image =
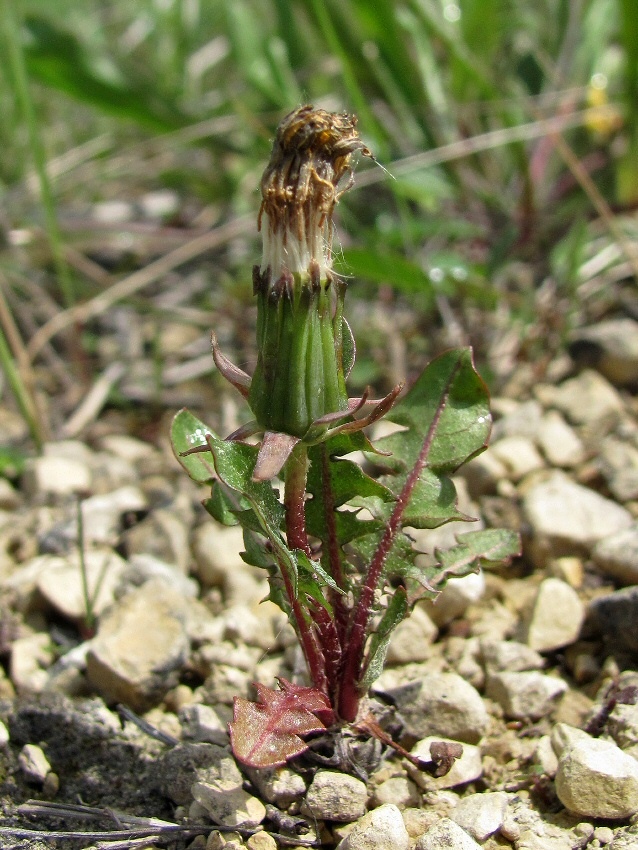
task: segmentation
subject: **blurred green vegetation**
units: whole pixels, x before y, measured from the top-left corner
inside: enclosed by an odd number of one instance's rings
[[[560,339],[589,306],[594,316],[612,308],[606,282],[634,277],[635,256],[624,276],[612,270],[624,262],[638,195],[638,11],[633,0],[391,0],[97,0],[0,0],[2,53],[19,53],[17,61],[0,63],[0,177],[7,246],[0,256],[0,269],[12,280],[28,274],[6,234],[42,227],[54,258],[59,241],[73,241],[63,221],[66,213],[102,200],[134,199],[150,189],[176,189],[184,208],[197,207],[201,221],[218,224],[258,209],[257,187],[275,127],[282,115],[303,102],[357,113],[363,138],[392,177],[377,166],[361,163],[355,189],[341,203],[337,270],[362,282],[352,294],[403,300],[435,326],[455,316],[465,338],[481,348],[480,311],[504,310],[520,335],[542,340],[548,325],[539,326],[539,291],[564,301],[562,322],[549,321]],[[52,268],[41,262],[38,279],[54,305],[96,295],[96,285],[75,268],[67,285],[59,262]],[[238,301],[250,299],[250,265],[259,257],[255,233],[254,252],[228,251],[219,278],[221,287],[242,280]],[[616,224],[604,218],[550,134],[559,132],[594,183]],[[594,261],[617,240],[619,233],[626,234],[612,262]],[[41,156],[46,156],[45,182],[32,183]],[[54,216],[46,214],[46,178],[50,181]],[[21,94],[18,63],[23,62],[28,98]],[[363,340],[363,354],[376,344]],[[598,277],[587,278],[593,263]]]

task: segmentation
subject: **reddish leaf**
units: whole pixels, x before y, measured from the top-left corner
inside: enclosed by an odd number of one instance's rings
[[[234,703],[233,721],[229,725],[232,749],[236,758],[248,766],[258,768],[279,766],[291,758],[304,752],[308,746],[301,736],[322,731],[334,718],[327,696],[317,689],[295,685],[281,677],[278,681],[281,690],[277,691],[260,684],[254,684],[260,701],[252,702],[236,696]]]

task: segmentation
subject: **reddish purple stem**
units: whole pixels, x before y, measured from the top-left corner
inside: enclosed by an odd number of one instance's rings
[[[446,406],[451,386],[461,365],[457,364],[448,381],[438,407],[428,430],[414,467],[408,476],[380,542],[373,556],[354,609],[354,616],[347,641],[341,677],[338,712],[340,718],[349,722],[354,722],[357,716],[361,695],[358,688],[358,681],[363,673],[362,665],[368,626],[371,615],[375,591],[379,583],[387,557],[401,528],[403,515],[408,505],[414,489],[426,464],[431,446],[442,414]]]

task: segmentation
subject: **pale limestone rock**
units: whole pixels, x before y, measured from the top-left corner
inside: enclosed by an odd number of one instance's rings
[[[534,756],[535,761],[542,769],[544,774],[552,778],[555,776],[558,766],[558,759],[551,742],[551,737],[547,735],[539,737]]]
[[[398,807],[392,804],[384,804],[360,818],[348,834],[337,846],[337,850],[408,850],[410,840]]]
[[[486,693],[489,698],[500,704],[507,718],[536,720],[550,713],[559,697],[567,691],[567,684],[561,679],[534,671],[528,672],[500,672],[488,676]]]
[[[23,775],[27,782],[42,784],[51,770],[51,767],[45,754],[39,746],[31,744],[27,744],[23,746],[18,758],[18,764]]]
[[[148,502],[144,494],[139,487],[132,485],[125,485],[106,493],[92,496],[82,501],[81,507],[82,511],[84,544],[93,543],[108,545],[114,545],[118,541],[121,530],[121,518],[124,513],[145,510],[148,506]],[[75,521],[70,528],[70,538],[77,540],[78,531]]]
[[[540,583],[527,626],[527,643],[531,648],[540,652],[552,651],[569,645],[577,640],[585,617],[585,608],[576,591],[566,583],[556,578],[549,578]]]
[[[203,742],[226,746],[229,742],[228,723],[231,718],[230,712],[223,706],[214,707],[202,704],[194,703],[181,708],[179,715],[184,737],[197,742]]]
[[[236,527],[221,527],[210,522],[206,522],[195,529],[192,536],[192,548],[196,563],[196,575],[204,587],[223,587],[229,576],[234,570],[245,571],[246,565],[241,558],[239,553],[244,549],[242,528]]]
[[[556,794],[567,809],[578,815],[595,818],[622,819],[630,817],[638,812],[638,761],[625,753],[612,742],[587,736],[564,748],[560,756],[555,782]]]
[[[38,693],[45,689],[48,681],[48,670],[54,659],[51,643],[51,639],[48,633],[39,632],[13,640],[11,647],[10,672],[11,680],[18,694]]]
[[[82,562],[77,552],[67,557],[51,556],[42,556],[47,562],[38,576],[37,587],[41,594],[56,611],[69,620],[82,621],[88,617],[87,601],[85,597],[83,571],[86,579],[91,612],[98,617],[114,602],[116,589],[127,566],[126,562],[110,548],[86,549]]]
[[[480,842],[484,842],[488,837],[498,832],[503,824],[504,819],[508,804],[508,795],[502,791],[471,794],[461,799],[451,815],[452,819],[475,839]]]
[[[267,832],[263,831],[252,834],[246,841],[246,846],[247,850],[278,850],[278,845],[274,838]]]
[[[599,429],[611,430],[619,420],[624,410],[622,399],[613,386],[597,372],[587,369],[558,386],[546,384],[535,387],[536,394],[545,407],[554,407],[564,413],[568,420],[576,424],[590,426],[594,425]]]
[[[480,845],[462,828],[453,820],[449,818],[442,818],[416,841],[415,850],[461,850],[480,850]]]
[[[92,482],[91,470],[88,464],[78,459],[47,454],[29,459],[26,463],[21,486],[29,498],[64,496],[80,493],[85,493],[90,490]]]
[[[375,806],[380,806],[389,803],[393,803],[401,809],[408,807],[418,806],[420,801],[420,796],[414,782],[404,776],[395,776],[389,778],[374,788],[373,797]]]
[[[483,700],[475,688],[455,673],[434,673],[423,678],[392,689],[388,691],[406,724],[406,730],[415,737],[424,738],[431,735],[439,735],[459,741],[477,744],[486,730],[489,720]]]
[[[592,554],[593,559],[603,571],[621,584],[625,586],[638,584],[638,523],[634,523],[631,527],[611,535],[599,541],[593,549]]]
[[[137,711],[144,711],[161,698],[175,683],[177,672],[186,660],[190,645],[187,626],[189,601],[176,595],[174,589],[159,580],[153,580],[128,594],[107,614],[103,615],[87,658],[87,672],[90,682],[109,699],[125,702]]]
[[[543,413],[541,405],[535,400],[530,400],[520,403],[514,402],[510,399],[499,400],[495,399],[492,407],[503,407],[503,415],[494,424],[492,435],[492,441],[496,441],[506,437],[519,436],[535,439]],[[505,402],[502,406],[499,402]]]
[[[301,811],[320,820],[343,822],[355,821],[363,815],[366,809],[367,795],[367,789],[365,783],[355,777],[333,771],[319,770],[315,775],[308,789]]]
[[[220,778],[207,781],[198,781],[193,784],[191,791],[194,799],[206,810],[213,821],[222,826],[251,828],[256,826],[263,821],[266,815],[266,809],[261,801],[247,792],[233,779]]]
[[[260,797],[282,809],[286,809],[293,803],[300,801],[306,795],[306,785],[301,775],[288,767],[284,766],[275,768],[246,769],[252,783],[259,792]]]
[[[575,551],[587,551],[601,539],[629,527],[632,523],[632,516],[625,508],[593,491],[574,482],[561,471],[553,471],[526,488],[523,499],[523,511],[532,531],[531,555],[537,567],[543,567],[550,558],[565,555],[573,555]]]
[[[623,750],[627,750],[638,745],[638,704],[630,704],[618,703],[613,709],[608,719],[606,728],[608,732],[614,739],[618,746]]]
[[[543,658],[537,651],[522,643],[512,640],[495,640],[483,639],[480,645],[481,658],[487,673],[510,672],[518,672],[542,669],[545,663]]]
[[[462,742],[462,756],[454,761],[450,770],[444,777],[431,777],[426,773],[412,765],[407,765],[407,771],[418,786],[427,790],[438,789],[450,789],[479,779],[483,772],[480,749],[476,746]],[[441,736],[432,735],[417,742],[410,753],[426,761],[431,761],[430,747],[432,743],[438,742],[451,743],[461,743]]]
[[[511,435],[503,438],[493,443],[491,447],[494,454],[506,469],[507,476],[512,482],[517,482],[532,472],[542,469],[545,464],[532,439],[524,436]]]
[[[609,436],[602,441],[596,460],[613,496],[622,503],[638,498],[638,448],[627,441],[619,439],[614,436]]]
[[[555,467],[572,468],[581,463],[585,457],[585,448],[582,441],[575,431],[558,411],[550,410],[542,417],[536,437],[540,448],[550,464]]]
[[[455,619],[463,615],[470,605],[477,603],[482,597],[485,591],[485,578],[482,572],[477,572],[462,577],[449,579],[446,584],[429,609],[431,619],[439,627],[443,627]]]
[[[401,622],[392,635],[386,658],[386,664],[402,664],[427,660],[430,653],[430,646],[437,637],[438,629],[422,605],[417,605],[410,616]]]

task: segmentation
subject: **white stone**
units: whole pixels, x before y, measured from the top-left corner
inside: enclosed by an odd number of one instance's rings
[[[153,579],[160,579],[172,587],[181,596],[194,598],[199,595],[199,585],[195,580],[187,576],[174,564],[168,563],[153,555],[145,553],[138,553],[130,556],[128,560],[130,567],[123,575],[123,583],[129,583],[133,585],[138,585]]]
[[[56,611],[66,618],[75,621],[82,621],[88,618],[87,606],[96,617],[115,601],[115,591],[127,566],[126,562],[111,549],[103,549],[89,549],[84,553],[83,564],[77,552],[67,557],[51,556],[42,556],[47,562],[38,576],[37,587],[42,595]],[[83,571],[85,576],[88,592],[88,601],[85,597]]]
[[[612,428],[618,421],[623,411],[623,403],[619,394],[609,382],[594,370],[586,369],[577,376],[566,381],[559,386],[541,385],[536,386],[536,394],[545,406],[558,408],[572,422],[576,424],[588,425],[605,423],[608,428]]]
[[[534,400],[511,404],[512,399],[495,399],[492,405],[500,406],[499,402],[503,402],[503,416],[495,421],[491,440],[496,441],[506,437],[515,436],[522,436],[532,439],[536,436],[543,412],[540,404]]]
[[[409,617],[401,622],[392,635],[386,658],[386,664],[402,664],[425,661],[430,655],[430,646],[437,637],[438,629],[422,605],[417,605]]]
[[[392,803],[396,805],[401,809],[418,806],[420,802],[420,795],[416,787],[414,782],[405,776],[392,776],[374,788],[373,799],[376,806]]]
[[[205,808],[214,822],[222,826],[251,828],[256,826],[263,821],[266,815],[266,808],[260,800],[247,792],[232,779],[221,778],[212,780],[195,782],[191,788],[191,792],[195,801]]]
[[[585,617],[585,608],[576,591],[565,582],[556,578],[549,578],[540,583],[527,628],[527,645],[540,652],[552,651],[569,645],[577,640]]]
[[[291,804],[300,800],[306,793],[306,785],[302,775],[284,766],[270,769],[263,768],[257,769],[246,769],[253,785],[259,790],[260,797],[282,809],[287,809]]]
[[[51,644],[51,639],[48,633],[40,632],[13,640],[11,647],[10,672],[11,681],[19,694],[39,693],[46,687],[48,680],[48,668],[53,663],[54,657]]]
[[[367,789],[365,783],[355,777],[333,771],[319,770],[315,775],[311,784],[308,789],[302,810],[316,819],[343,822],[355,821],[363,815],[366,809],[367,795]]]
[[[625,750],[638,745],[638,704],[629,704],[617,703],[610,715],[607,722],[607,730],[621,749]]]
[[[10,740],[9,731],[5,723],[0,720],[0,747],[5,747]]]
[[[429,790],[436,789],[448,789],[477,780],[483,773],[480,748],[466,743],[462,743],[462,756],[454,760],[450,771],[442,777],[431,777],[423,771],[412,765],[407,766],[408,773],[419,787]],[[431,761],[430,747],[432,743],[438,742],[451,743],[461,743],[461,742],[434,735],[417,741],[410,753],[426,761]]]
[[[90,468],[85,462],[77,459],[52,455],[44,455],[27,460],[21,485],[29,497],[46,496],[65,496],[78,493],[84,493],[90,490],[92,481],[92,476]]]
[[[583,461],[585,456],[585,448],[581,440],[573,429],[558,411],[550,410],[543,417],[540,423],[536,438],[541,449],[550,464],[556,467],[573,468]]]
[[[457,618],[463,615],[470,605],[477,603],[482,597],[485,591],[485,578],[482,572],[472,573],[462,577],[449,579],[439,595],[429,609],[430,617],[437,626],[442,627]]]
[[[51,770],[51,766],[43,751],[39,746],[31,744],[25,744],[18,757],[18,764],[25,778],[28,782],[43,783],[47,775]]]
[[[517,482],[530,473],[543,468],[545,464],[534,443],[529,437],[512,435],[492,443],[492,451],[497,458],[504,466],[507,472],[507,477],[512,481]]]
[[[485,706],[479,692],[460,676],[454,673],[433,673],[422,678],[388,691],[404,720],[409,733],[419,738],[424,738],[431,735],[440,735],[454,740],[477,744],[486,730],[489,720]]]
[[[246,566],[239,554],[244,549],[243,538],[243,531],[238,527],[221,527],[210,522],[206,522],[195,529],[192,538],[192,548],[196,563],[196,574],[202,584],[206,587],[223,587],[227,580],[230,573],[237,569],[243,572]]]
[[[532,541],[530,552],[537,566],[543,567],[548,558],[574,554],[574,549],[587,551],[598,541],[614,533],[627,528],[632,524],[632,516],[625,508],[593,491],[574,482],[561,471],[553,471],[527,489],[523,499],[523,512],[531,527]]]
[[[560,757],[555,782],[556,793],[565,807],[577,815],[594,818],[623,819],[630,817],[638,812],[638,761],[625,753],[611,741],[587,737],[564,749]]]
[[[452,819],[475,839],[481,842],[485,841],[488,837],[498,832],[503,824],[508,802],[508,797],[506,793],[501,791],[472,794],[461,799],[451,815]]]
[[[550,713],[559,697],[567,691],[568,687],[564,680],[535,671],[528,672],[502,672],[493,674],[488,677],[486,692],[488,697],[500,704],[507,718],[536,720]]]
[[[263,831],[252,834],[246,841],[246,845],[247,850],[278,850],[278,845],[275,839],[267,832]]]
[[[83,532],[85,545],[90,542],[113,545],[117,542],[121,531],[120,523],[123,513],[145,510],[148,506],[148,502],[144,494],[139,487],[132,485],[125,485],[107,493],[92,496],[82,501]],[[73,538],[77,540],[77,523],[73,524]]]
[[[480,643],[481,657],[487,673],[508,672],[518,672],[543,669],[544,659],[537,651],[520,642],[509,640],[498,641],[485,639]]]
[[[620,504],[638,498],[638,448],[627,441],[619,439],[613,436],[609,436],[601,442],[596,461],[613,495]]]
[[[552,778],[555,776],[558,766],[558,759],[551,742],[551,737],[547,735],[539,737],[534,756],[535,761],[542,769],[544,774]]]
[[[219,716],[223,710],[223,706],[213,707],[201,704],[191,704],[185,706],[180,710],[179,717],[186,736],[196,742],[206,742],[226,746],[229,742],[228,723],[230,716]]]
[[[186,659],[190,645],[187,626],[189,600],[179,597],[171,587],[159,580],[152,580],[128,594],[107,614],[103,616],[87,657],[87,672],[90,682],[109,699],[126,703],[138,711],[145,711],[175,684],[176,674]]]
[[[621,584],[625,586],[638,584],[638,523],[634,523],[631,527],[611,535],[599,541],[592,551],[592,557],[602,570]]]
[[[460,850],[479,850],[480,846],[469,834],[450,818],[442,818],[423,835],[417,840],[414,850]]]
[[[392,804],[384,804],[360,818],[349,833],[337,846],[337,850],[408,850],[410,839],[398,807]]]

